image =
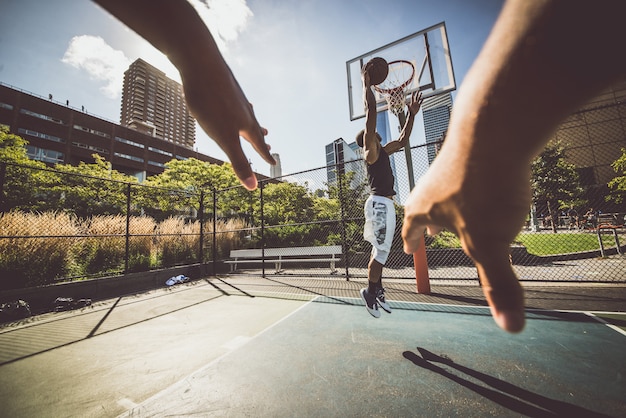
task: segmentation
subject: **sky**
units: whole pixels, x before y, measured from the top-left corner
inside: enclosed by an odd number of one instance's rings
[[[270,131],[266,140],[280,157],[283,175],[325,166],[325,145],[340,137],[351,143],[365,120],[350,121],[347,83],[346,62],[379,47],[443,21],[446,25],[457,88],[462,81],[485,41],[503,4],[503,0],[190,0],[210,29],[224,57],[254,108],[259,123]],[[0,0],[0,82],[45,98],[52,94],[54,100],[74,107],[115,123],[119,123],[123,73],[134,60],[141,58],[163,71],[172,79],[180,81],[178,71],[163,54],[92,1],[86,0]],[[220,148],[198,126],[195,147],[201,152],[215,158],[227,160]],[[269,176],[270,168],[246,142],[241,142],[255,172]],[[423,143],[419,134],[411,137],[411,146]]]

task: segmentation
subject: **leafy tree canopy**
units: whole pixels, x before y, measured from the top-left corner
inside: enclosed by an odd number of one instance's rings
[[[557,209],[569,206],[583,195],[584,190],[580,184],[580,178],[575,166],[567,161],[563,145],[558,141],[554,141],[549,143],[539,155],[532,161],[531,168],[531,184],[534,201],[545,200],[550,218],[553,232],[557,232],[555,219],[558,217]]]
[[[201,190],[210,190],[215,189],[219,190],[234,186],[239,184],[229,164],[219,165],[206,162],[193,158],[185,160],[174,159],[165,164],[166,168],[163,173],[147,178],[145,184],[153,186],[190,191],[198,194]]]
[[[17,135],[9,133],[8,127],[1,126],[0,129],[0,161],[8,162],[18,164],[26,165],[43,168],[45,164],[41,162],[29,159],[27,154],[26,147],[28,141]]]
[[[619,204],[624,202],[626,194],[626,148],[621,148],[622,154],[617,160],[612,163],[612,167],[617,174],[611,181],[609,181],[608,185],[611,190],[611,194],[605,198],[608,201],[613,201]]]

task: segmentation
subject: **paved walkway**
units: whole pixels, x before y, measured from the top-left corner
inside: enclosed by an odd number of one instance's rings
[[[583,312],[565,313],[556,310],[626,312],[626,286],[607,285],[527,286],[528,326],[521,335],[508,335],[493,324],[478,285],[454,286],[433,283],[431,295],[416,295],[413,282],[389,280],[386,284],[394,312],[378,320],[369,317],[357,296],[363,282],[338,279],[223,277],[107,300],[77,311],[43,315],[0,329],[0,403],[3,416],[19,417],[126,416],[480,416],[624,416],[626,361],[623,353],[626,319],[622,314],[603,314],[599,320]]]

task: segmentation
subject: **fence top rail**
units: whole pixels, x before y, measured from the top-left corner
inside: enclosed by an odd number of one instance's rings
[[[341,245],[332,245],[330,246],[293,247],[279,248],[266,248],[264,252],[265,257],[292,256],[304,256],[329,255],[340,254],[342,253],[342,249]],[[230,251],[230,257],[235,258],[257,257],[261,257],[263,253],[261,249],[239,249]]]

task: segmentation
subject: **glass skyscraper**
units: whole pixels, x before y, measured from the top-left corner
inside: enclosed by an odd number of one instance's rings
[[[425,137],[425,141],[427,145],[428,163],[430,166],[436,156],[447,131],[449,125],[452,108],[452,98],[450,93],[444,94],[425,99],[422,106],[422,110],[424,123]]]

